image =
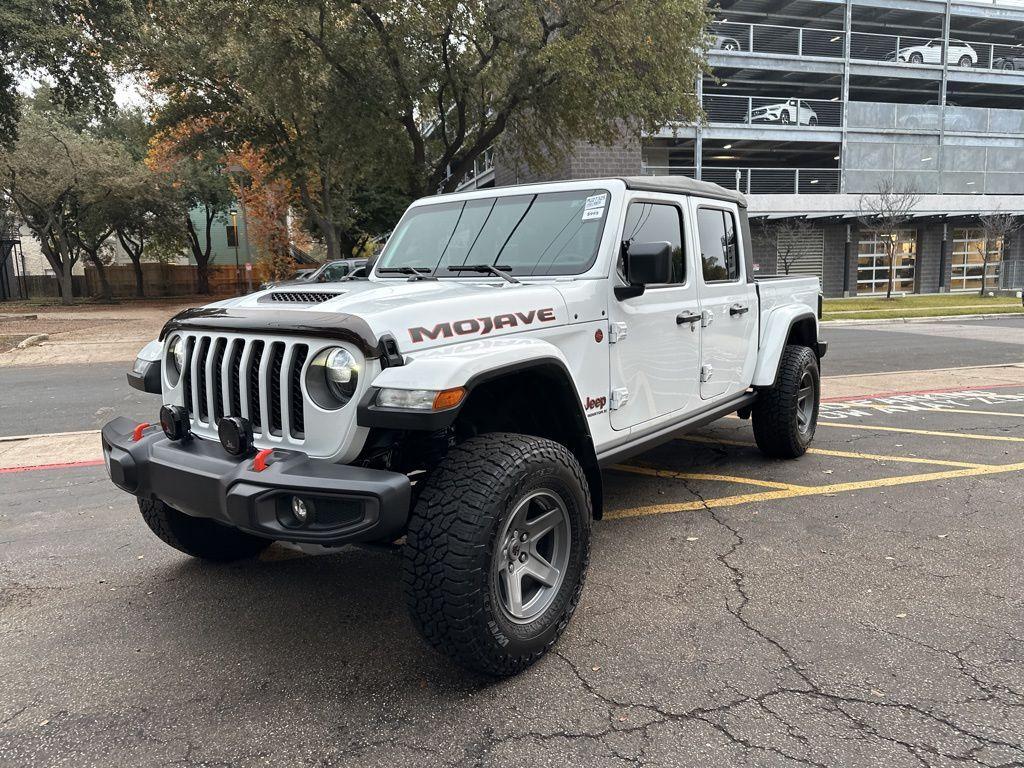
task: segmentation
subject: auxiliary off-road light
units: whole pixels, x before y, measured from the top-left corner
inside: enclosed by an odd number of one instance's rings
[[[228,453],[237,456],[249,455],[253,448],[253,435],[251,423],[246,418],[231,416],[221,418],[218,424],[218,433],[221,444]]]
[[[161,428],[169,440],[180,441],[188,439],[191,435],[189,413],[185,407],[174,405],[163,405],[160,410],[159,416]]]
[[[411,390],[388,388],[381,388],[377,394],[376,405],[382,407],[423,410],[444,410],[452,408],[460,404],[465,397],[466,391],[463,387],[441,390]]]

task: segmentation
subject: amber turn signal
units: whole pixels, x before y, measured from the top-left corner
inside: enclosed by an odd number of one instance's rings
[[[445,410],[457,406],[462,400],[466,393],[465,388],[460,387],[439,391],[433,400],[433,410]]]

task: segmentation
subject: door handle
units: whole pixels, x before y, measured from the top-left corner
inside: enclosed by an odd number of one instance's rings
[[[735,304],[730,307],[729,312],[731,316],[736,316],[741,315],[749,311],[749,306],[739,304]]]
[[[692,324],[701,321],[701,314],[687,310],[677,315],[676,319],[677,325],[688,323]]]

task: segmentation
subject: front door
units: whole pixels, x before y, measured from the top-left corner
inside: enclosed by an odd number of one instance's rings
[[[692,201],[692,207],[697,229],[700,254],[700,287],[702,336],[700,376],[700,397],[705,400],[734,395],[746,389],[752,379],[757,350],[757,317],[758,307],[754,283],[747,281],[741,239],[739,235],[737,209],[729,204]]]
[[[697,381],[700,343],[699,310],[696,282],[687,248],[685,202],[674,196],[647,194],[633,198],[628,206],[621,238],[623,244],[665,242],[671,245],[673,260],[671,281],[663,285],[648,285],[642,295],[622,300],[610,299],[609,319],[612,344],[610,350],[611,426],[616,430],[623,430],[655,420],[685,408],[692,408],[699,400]],[[611,282],[625,285],[620,257],[618,278]]]

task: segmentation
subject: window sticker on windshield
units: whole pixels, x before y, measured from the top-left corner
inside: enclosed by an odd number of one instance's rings
[[[586,221],[601,218],[604,213],[604,207],[599,208],[591,208],[584,211],[582,217],[582,221]]]
[[[587,210],[604,207],[607,199],[607,193],[603,193],[587,197],[585,205],[585,210]]]

